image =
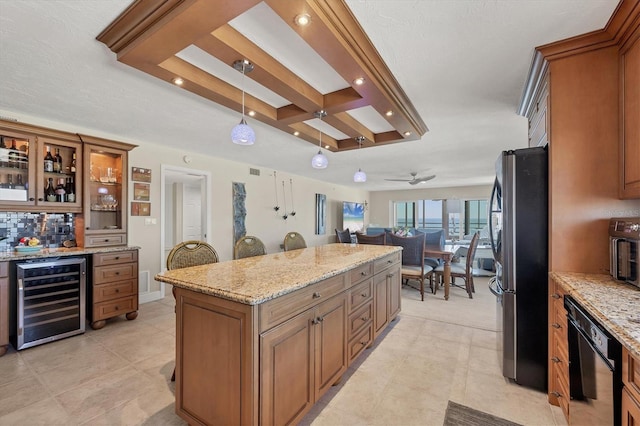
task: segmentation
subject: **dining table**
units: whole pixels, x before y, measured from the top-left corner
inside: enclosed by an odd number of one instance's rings
[[[444,296],[445,300],[449,300],[449,295],[451,279],[451,261],[454,254],[453,250],[446,246],[443,249],[441,246],[431,245],[425,245],[424,253],[425,257],[438,258],[444,261],[443,273],[444,289]],[[433,284],[437,286],[437,283]]]

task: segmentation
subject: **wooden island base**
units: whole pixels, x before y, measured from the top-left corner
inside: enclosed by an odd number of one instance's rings
[[[361,354],[399,313],[401,284],[400,265],[401,251],[391,251],[346,271],[258,304],[248,304],[184,288],[176,288],[177,331],[176,336],[176,413],[190,424],[282,425],[298,423],[321,396],[333,385],[339,383],[348,366]]]

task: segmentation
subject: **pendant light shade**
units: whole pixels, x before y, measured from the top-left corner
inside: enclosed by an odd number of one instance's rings
[[[319,149],[317,154],[312,157],[311,164],[314,169],[323,169],[327,168],[328,164],[328,159],[322,152],[322,141],[321,143],[322,135],[322,130],[319,133]],[[315,117],[321,119],[326,116],[326,111],[321,110],[314,113]]]
[[[233,127],[231,134],[231,138],[233,143],[240,145],[252,145],[255,141],[255,133],[253,129],[247,124],[245,118],[243,117],[240,122],[240,123]]]
[[[359,170],[355,173],[353,178],[354,182],[359,183],[361,183],[366,182],[367,178],[365,171],[364,173],[361,169],[357,169]]]
[[[246,123],[245,116],[245,103],[244,80],[245,74],[253,70],[253,64],[246,59],[244,60],[238,60],[233,63],[233,68],[242,73],[242,116],[239,124],[233,127],[231,134],[232,143],[240,145],[253,145],[255,141],[255,131]]]
[[[367,178],[366,173],[361,170],[361,168],[359,168],[357,172],[354,173],[353,179],[355,183],[362,183],[366,182]],[[359,146],[358,150],[360,150],[365,139],[364,136],[359,136],[355,138],[355,139]]]

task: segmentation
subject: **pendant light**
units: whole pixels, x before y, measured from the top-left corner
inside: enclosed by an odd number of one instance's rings
[[[361,168],[359,168],[357,172],[355,172],[353,179],[355,183],[362,183],[366,182],[367,178],[366,173],[361,170]],[[358,150],[360,150],[365,139],[363,136],[359,136],[355,138],[355,139],[359,146]]]
[[[252,145],[255,141],[255,131],[246,123],[245,116],[245,103],[244,80],[245,74],[252,71],[254,67],[252,63],[245,59],[243,60],[238,60],[233,63],[233,68],[242,73],[242,116],[239,124],[238,124],[232,128],[231,135],[232,142],[239,145]]]
[[[323,169],[327,168],[328,164],[328,160],[326,156],[322,153],[321,149],[322,145],[321,139],[322,135],[322,131],[320,129],[319,134],[319,150],[317,154],[312,157],[311,163],[312,167],[316,169]],[[326,116],[326,111],[321,110],[314,113],[315,117],[321,119]]]

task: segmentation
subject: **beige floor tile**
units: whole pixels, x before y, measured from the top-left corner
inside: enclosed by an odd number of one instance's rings
[[[20,355],[37,374],[46,371],[57,368],[61,366],[68,365],[70,360],[77,359],[84,357],[90,357],[98,351],[104,349],[85,334],[75,336],[45,344],[33,347],[19,351]]]
[[[50,396],[45,386],[35,377],[24,377],[17,381],[0,386],[0,416],[4,416],[35,403],[46,399]]]
[[[109,340],[108,349],[114,353],[133,363],[141,361],[147,358],[167,352],[174,352],[175,344],[175,337],[166,333],[160,331],[153,327],[144,327],[144,331],[120,335],[115,335]]]
[[[74,424],[62,407],[51,397],[44,399],[0,417],[0,425],[7,426],[13,425],[18,426],[52,426],[59,425],[70,426]]]
[[[33,373],[21,356],[14,350],[9,350],[0,360],[0,387],[8,383],[27,378],[32,377]]]

